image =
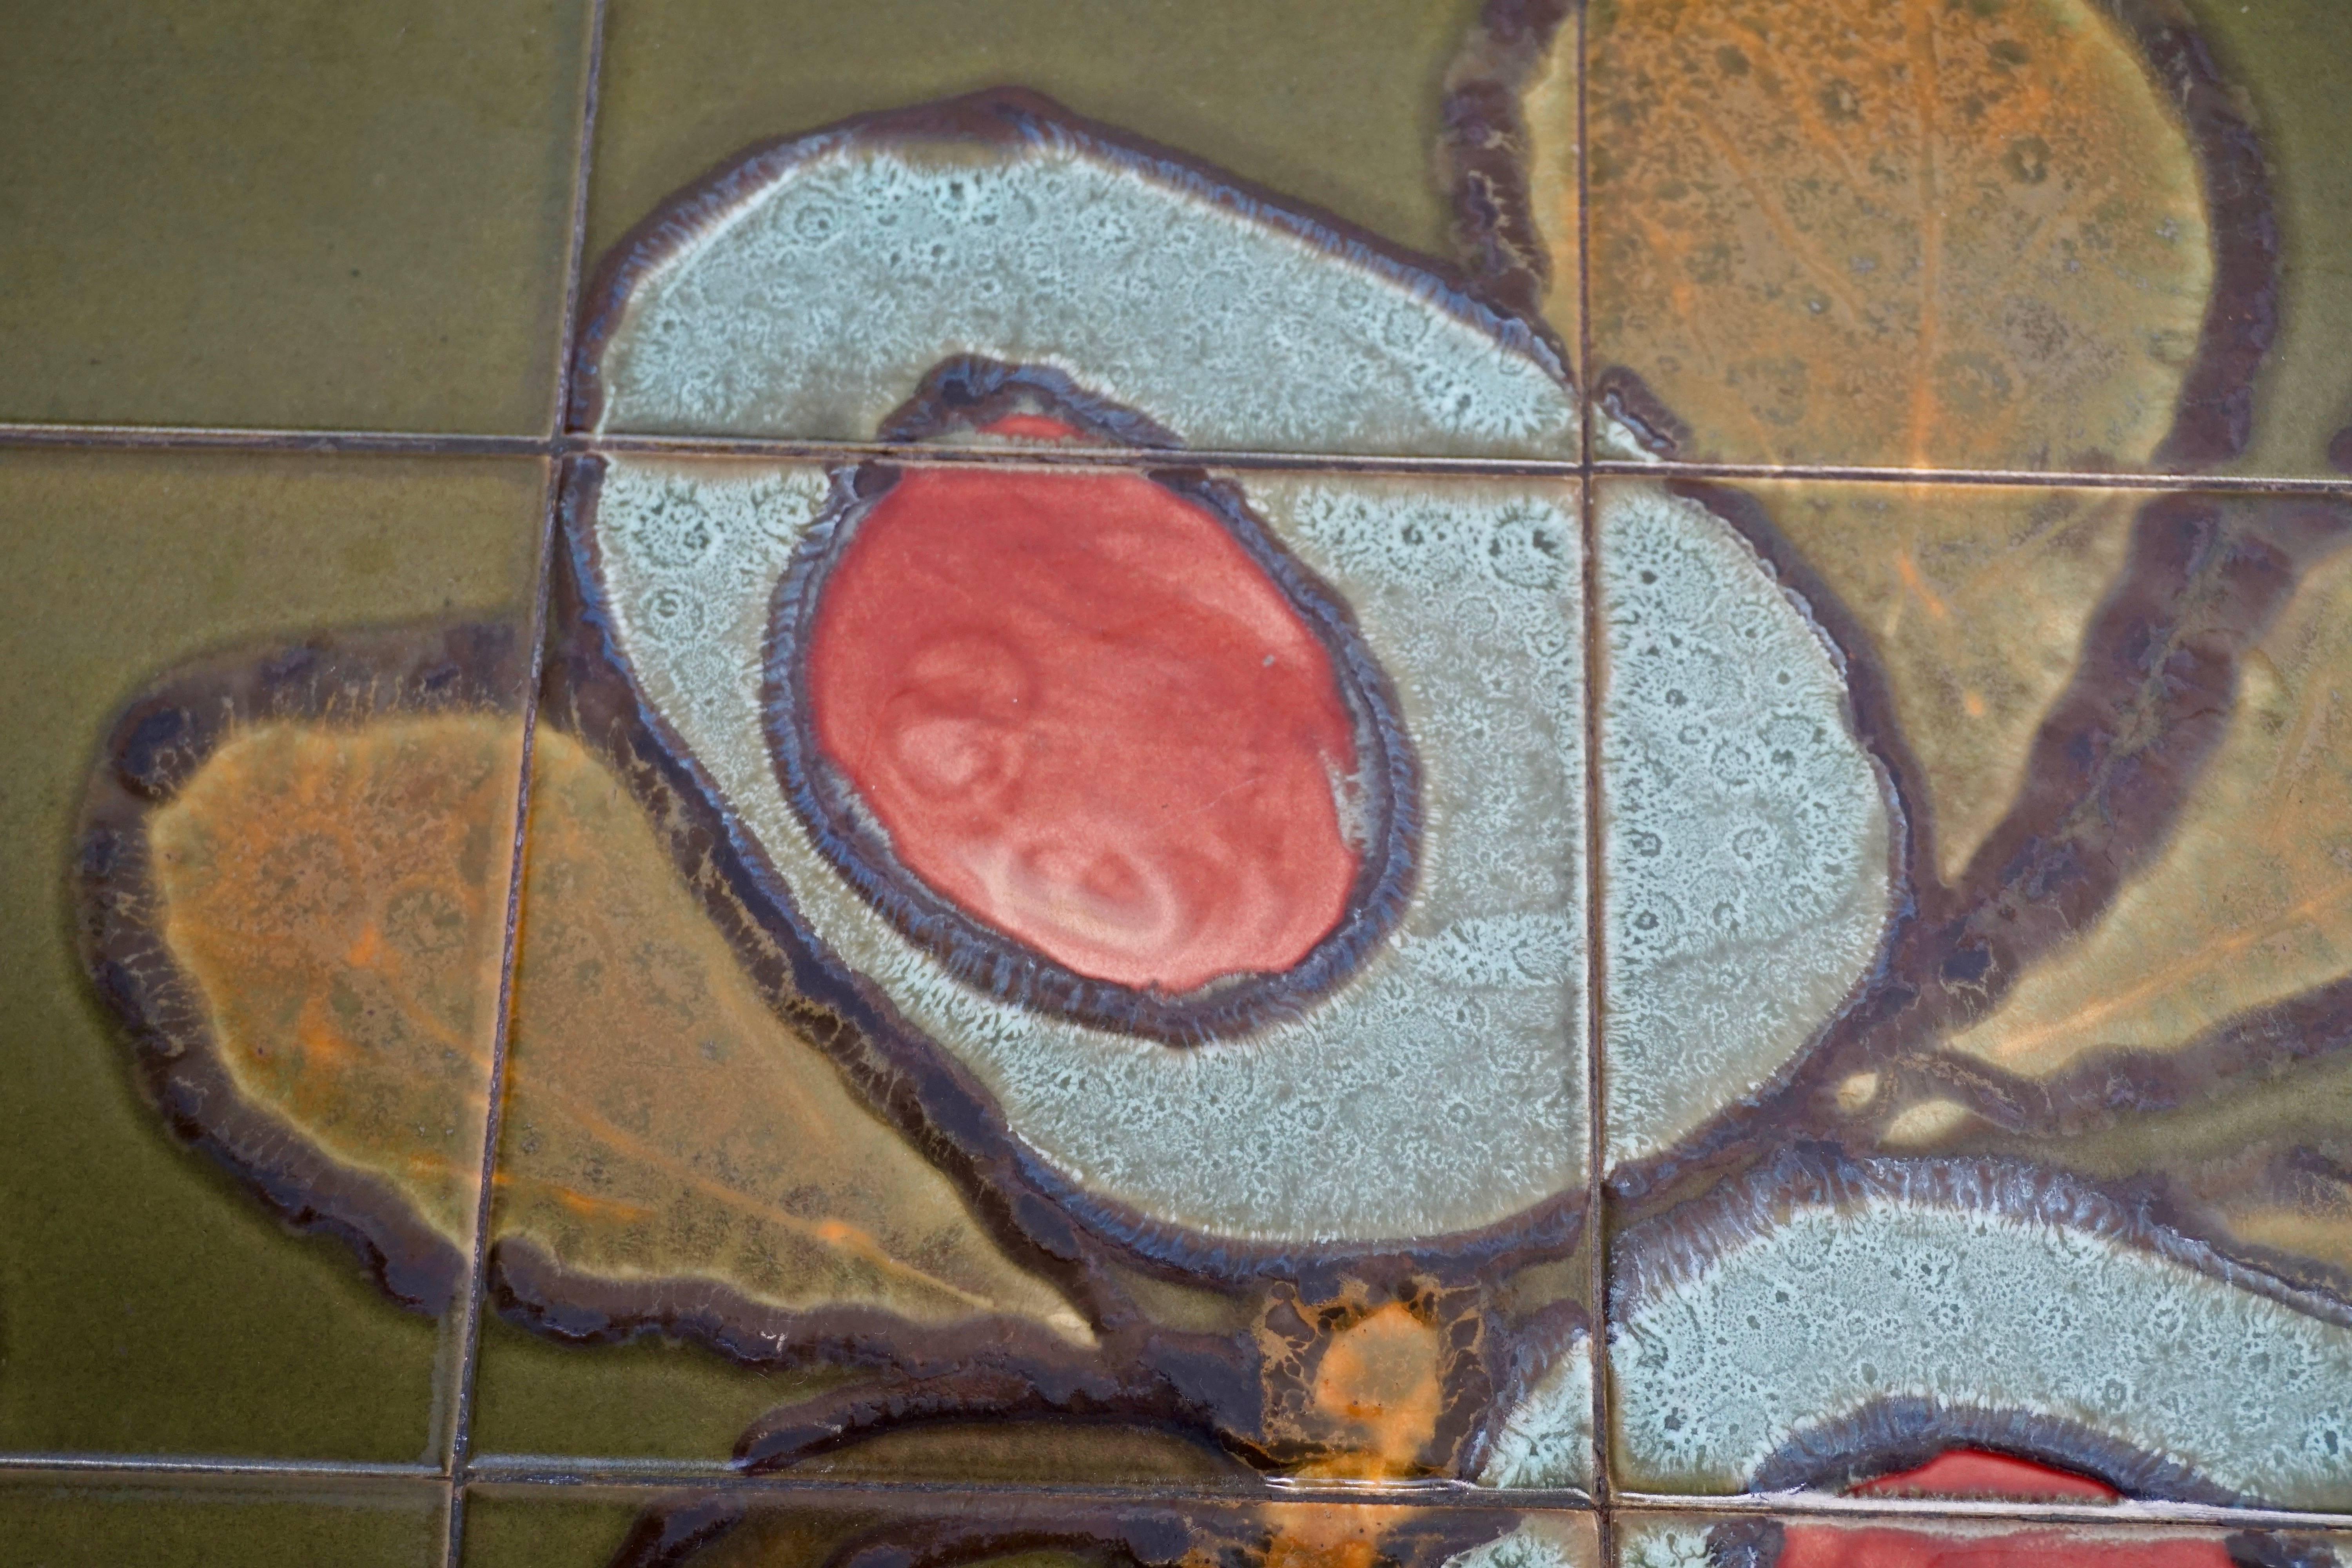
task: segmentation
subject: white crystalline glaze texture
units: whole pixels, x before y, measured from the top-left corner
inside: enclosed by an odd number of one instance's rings
[[[1606,1148],[1612,1163],[1656,1154],[1714,1114],[1765,1085],[1808,1045],[1875,959],[1890,913],[1890,816],[1878,769],[1855,738],[1839,658],[1744,539],[1706,508],[1646,482],[1605,488],[1600,500],[1601,587],[1609,675],[1600,714],[1605,848]]]
[[[616,638],[635,679],[763,848],[818,937],[979,1076],[1018,1135],[1077,1187],[1165,1225],[1256,1243],[1330,1243],[1430,1236],[1487,1226],[1583,1183],[1585,1119],[1579,529],[1572,494],[1560,489],[1268,478],[1249,494],[1276,537],[1352,602],[1365,641],[1391,675],[1422,763],[1426,831],[1419,887],[1394,935],[1346,982],[1301,1017],[1240,1040],[1175,1048],[1031,1012],[974,992],[877,913],[824,862],[781,792],[762,735],[761,668],[772,588],[825,494],[821,472],[631,462],[611,464],[596,521]]]
[[[1476,1478],[1480,1485],[1507,1489],[1588,1488],[1591,1479],[1592,1371],[1590,1337],[1580,1331],[1507,1412]]]
[[[1623,1524],[1618,1556],[1622,1568],[1715,1568],[1715,1561],[1709,1551],[1706,1526],[1687,1521],[1657,1522],[1636,1519]]]
[[[1622,1310],[1610,1343],[1621,1461],[1640,1484],[1664,1489],[1736,1490],[1799,1431],[1847,1417],[1874,1399],[1908,1396],[1958,1410],[2021,1411],[2077,1424],[2179,1465],[2221,1486],[2281,1506],[2340,1507],[2352,1496],[2352,1331],[2120,1239],[1965,1204],[1906,1204],[1883,1196],[1857,1204],[1801,1205],[1717,1259],[1683,1266]]]
[[[1435,282],[1352,249],[1345,255],[1189,174],[1050,138],[1008,149],[950,143],[878,148],[833,137],[772,173],[640,279],[600,357],[603,430],[868,439],[940,361],[961,353],[1059,369],[1084,387],[1142,411],[1197,448],[1565,456],[1577,446],[1577,409],[1570,390],[1526,346],[1511,347],[1487,323],[1445,308]]]
[[[1592,1555],[1572,1526],[1564,1519],[1538,1515],[1527,1519],[1519,1527],[1492,1542],[1470,1549],[1447,1559],[1444,1568],[1591,1568]]]

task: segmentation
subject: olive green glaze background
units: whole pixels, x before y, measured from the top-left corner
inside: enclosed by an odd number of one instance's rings
[[[416,1462],[438,1458],[432,1417],[441,1333],[435,1321],[391,1306],[341,1243],[292,1237],[205,1158],[174,1146],[137,1091],[121,1040],[92,998],[73,950],[66,883],[74,817],[102,730],[121,702],[163,668],[223,644],[406,617],[464,615],[520,620],[529,601],[543,509],[544,466],[535,458],[415,459],[0,451],[0,615],[8,675],[0,689],[0,1098],[9,1127],[0,1144],[0,1449],[51,1451],[188,1452]]]
[[[765,1372],[741,1366],[698,1345],[652,1338],[620,1346],[579,1347],[549,1341],[487,1314],[481,1331],[481,1362],[476,1383],[473,1440],[478,1453],[717,1462],[730,1456],[735,1441],[757,1416],[777,1405],[849,1380],[836,1374]]]
[[[425,1568],[438,1563],[445,1527],[440,1490],[430,1481],[327,1488],[194,1479],[167,1484],[110,1479],[69,1485],[30,1478],[0,1478],[0,1562],[18,1568],[263,1568],[330,1565],[333,1568]]]
[[[462,1564],[472,1568],[604,1568],[646,1500],[610,1494],[551,1497],[518,1489],[491,1489],[475,1492],[467,1500]]]
[[[2287,476],[2329,473],[2326,454],[2332,436],[2352,421],[2352,6],[2342,0],[2197,0],[2193,9],[2229,80],[2240,87],[2248,100],[2270,164],[2284,253],[2281,329],[2258,381],[2253,441],[2233,468],[2240,472]]]
[[[1027,86],[1078,111],[1167,144],[1423,251],[1444,252],[1450,231],[1433,172],[1444,73],[1482,4],[1475,0],[856,0],[848,4],[781,4],[774,0],[614,0],[609,10],[587,249],[593,259],[663,198],[742,147],[863,113],[998,86]]]
[[[356,5],[344,0],[92,0],[7,7],[0,78],[0,419],[536,433],[548,427],[576,165],[576,129],[588,44],[588,0],[415,0]]]

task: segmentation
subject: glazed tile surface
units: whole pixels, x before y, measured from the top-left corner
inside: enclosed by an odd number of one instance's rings
[[[631,1568],[758,1563],[778,1568],[867,1561],[912,1552],[980,1565],[1045,1560],[1161,1564],[1224,1562],[1379,1563],[1414,1568],[1599,1568],[1601,1555],[1591,1516],[1559,1510],[1481,1510],[1474,1512],[1344,1502],[1232,1504],[1076,1501],[1010,1496],[979,1505],[819,1489],[737,1504],[718,1494],[632,1492],[610,1486],[567,1497],[509,1487],[486,1489],[478,1502],[483,1521],[464,1558],[469,1568],[502,1568],[509,1563],[625,1563]]]
[[[12,281],[0,308],[0,355],[12,366],[0,418],[81,424],[448,431],[527,436],[549,429],[591,7],[555,0],[491,9],[420,0],[354,13],[329,5],[229,5],[179,18],[132,0],[79,14],[23,17],[1,89],[1,268]]]
[[[434,1320],[384,1304],[348,1246],[289,1238],[237,1181],[276,1186],[299,1214],[303,1183],[332,1185],[356,1168],[412,1177],[439,1224],[469,1231],[475,1183],[461,1147],[470,1096],[477,1163],[504,897],[486,921],[477,900],[508,860],[494,844],[468,863],[446,830],[459,813],[513,819],[485,772],[517,777],[521,676],[509,673],[500,737],[461,732],[457,771],[425,765],[387,797],[382,761],[302,710],[373,700],[366,687],[320,679],[305,658],[383,636],[340,629],[452,615],[521,644],[544,467],[526,458],[441,463],[189,454],[14,453],[0,460],[12,628],[43,654],[43,676],[12,687],[6,732],[49,739],[10,753],[7,1100],[23,1116],[6,1155],[8,1376],[0,1381],[0,1431],[10,1449],[225,1453],[415,1462],[432,1451],[438,1343]],[[164,1034],[125,1035],[83,975],[75,942],[92,934],[83,816],[92,784],[123,809],[127,841],[159,793],[177,802],[158,816],[216,842],[180,862],[181,958],[140,966],[140,984],[181,973],[201,988]],[[217,724],[223,689],[272,654],[281,658],[275,698],[247,685],[247,711],[282,711],[200,770],[186,742]],[[150,704],[148,719],[184,712],[190,728],[111,737],[112,713],[197,658],[216,676],[192,705]],[[446,1307],[457,1258],[420,1235],[418,1251],[378,1250],[410,1299]],[[190,1074],[222,1045],[266,1120],[246,1120]],[[446,1104],[424,1108],[401,1081],[419,1063],[441,1073],[444,1049],[457,1050]],[[302,1118],[330,1154],[305,1165],[278,1115]],[[282,882],[260,908],[235,870],[259,860]],[[436,836],[402,847],[373,836],[381,820]],[[403,941],[418,943],[409,989],[393,978]],[[383,943],[375,964],[344,963],[370,931]],[[113,767],[124,739],[136,755],[135,791]],[[393,1207],[389,1191],[343,1192],[362,1207]],[[203,1142],[234,1175],[169,1134]],[[419,1005],[404,1018],[380,1011],[394,998]],[[310,862],[357,854],[350,871]],[[147,1100],[173,1096],[169,1120]]]
[[[2343,1539],[2314,1534],[2230,1533],[2206,1529],[2065,1523],[2028,1526],[1986,1520],[1888,1523],[1823,1518],[1795,1520],[1660,1514],[1641,1517],[1620,1532],[1615,1557],[1622,1568],[1690,1568],[1729,1562],[1759,1568],[1924,1568],[1945,1564],[1995,1565],[2060,1561],[2107,1568],[2217,1568],[2250,1563],[2321,1563],[2334,1562]]]
[[[0,1477],[0,1527],[13,1561],[69,1568],[135,1561],[163,1568],[186,1568],[228,1561],[270,1568],[332,1561],[361,1568],[425,1568],[440,1561],[444,1532],[444,1497],[428,1478],[394,1483],[352,1480],[290,1486],[268,1480],[199,1478],[73,1477],[52,1474]]]
[[[937,368],[965,357],[1051,373],[1150,422],[1160,443],[1229,449],[1566,457],[1578,443],[1575,399],[1549,345],[1423,269],[1157,149],[1134,144],[1027,94],[988,94],[929,110],[853,123],[755,153],[667,207],[612,256],[592,293],[572,421],[590,432],[741,435],[859,440],[887,436]]]
[[[1428,0],[1366,5],[498,3],[478,13],[93,15],[71,36],[36,20],[0,68],[0,558],[6,559],[0,991],[0,1559],[939,1568],[1813,1568],[2043,1562],[2333,1568],[2352,1504],[2352,374],[2347,19],[2320,0]]]

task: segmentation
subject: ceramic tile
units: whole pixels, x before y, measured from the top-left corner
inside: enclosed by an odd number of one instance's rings
[[[1895,1454],[1979,1444],[2099,1476],[2137,1495],[2340,1508],[2352,1492],[2352,1271],[2347,1268],[2344,889],[2336,846],[2352,828],[2340,755],[2352,510],[2319,498],[1916,484],[1665,485],[1626,479],[1599,489],[1599,614],[1609,641],[1600,708],[1607,1147],[1620,1207],[1610,1258],[1616,1474],[1657,1491],[1773,1489]],[[1836,910],[1861,910],[1847,946]]]
[[[2098,1568],[2226,1568],[2260,1563],[2316,1568],[2334,1563],[2350,1541],[2325,1535],[2172,1526],[2010,1522],[1998,1520],[1863,1519],[1795,1515],[1715,1516],[1659,1514],[1631,1517],[1618,1526],[1614,1556],[1622,1568],[1697,1568],[1703,1564],[1738,1564],[1741,1568],[1997,1568],[2002,1564],[2063,1563]]]
[[[1357,1568],[1598,1568],[1599,1550],[1591,1516],[1565,1510],[1450,1510],[1344,1502],[1224,1505],[1138,1500],[1114,1502],[1041,1496],[951,1497],[815,1490],[798,1493],[690,1493],[478,1486],[467,1496],[465,1568],[613,1563],[614,1568],[709,1568],[756,1563],[772,1568],[810,1568],[907,1557],[955,1564],[1186,1563],[1346,1565]]]
[[[1095,1410],[1184,1436],[1097,1448],[1158,1473],[1229,1474],[1230,1461],[1331,1475],[1483,1472],[1564,1486],[1583,1479],[1583,1322],[1570,1281],[1583,1188],[1580,546],[1573,486],[953,465],[844,468],[613,458],[572,473],[537,757],[491,1281],[509,1318],[559,1339],[667,1331],[751,1363],[836,1364],[743,1432],[739,1451],[772,1467],[916,1415],[969,1419]],[[516,1418],[530,1447],[612,1444],[604,1395],[582,1390],[569,1438],[549,1411]],[[908,638],[899,605],[935,603],[934,632]],[[488,1341],[484,1388],[502,1388],[505,1336]],[[987,1464],[1038,1464],[999,1436]],[[1528,1433],[1528,1401],[1569,1426]],[[1144,693],[1154,726],[1120,731]]]
[[[130,1561],[157,1568],[205,1568],[221,1563],[278,1568],[331,1562],[352,1568],[430,1568],[440,1562],[445,1535],[441,1486],[433,1480],[278,1483],[185,1477],[0,1475],[0,1531],[8,1561],[33,1568],[109,1568]]]
[[[0,355],[10,366],[0,417],[27,421],[540,433],[549,428],[572,208],[590,7],[580,0],[535,0],[494,7],[408,0],[381,6],[233,5],[190,14],[125,2],[17,16],[0,79]]]
[[[544,508],[545,468],[536,461],[13,452],[0,458],[8,664],[5,908],[5,1098],[17,1123],[4,1145],[7,1373],[0,1378],[0,1443],[16,1449],[255,1454],[415,1462],[431,1449],[440,1331],[478,1187],[479,1123],[509,874],[526,616]]]
[[[620,7],[613,19],[593,231],[604,260],[586,303],[573,425],[594,430],[868,440],[895,431],[908,402],[972,360],[1045,374],[1116,405],[1129,418],[1098,433],[1118,443],[1305,451],[1573,457],[1580,442],[1560,346],[1457,289],[1431,245],[1440,201],[1431,158],[1444,60],[1464,23],[1449,8],[1253,10],[1246,22],[1185,11],[1181,39],[1133,8],[1040,4],[976,15],[917,5],[786,20],[728,8]],[[1266,47],[1318,47],[1323,92],[1252,97]],[[1328,95],[1347,97],[1347,124],[1372,116],[1362,137],[1299,139],[1290,119]],[[881,43],[910,27],[929,40],[918,54]]]
[[[1606,447],[1708,460],[2006,469],[2197,469],[2235,461],[2281,473],[2319,473],[2352,401],[2343,367],[2326,347],[2351,298],[2340,266],[2342,104],[2318,66],[2345,24],[2339,7],[2290,1],[1885,7],[1856,0],[1786,0],[1760,10],[1605,5],[1589,12],[1589,257],[1592,349]],[[1529,205],[1557,280],[1570,277],[1577,215],[1570,29],[1562,29],[1526,76]]]

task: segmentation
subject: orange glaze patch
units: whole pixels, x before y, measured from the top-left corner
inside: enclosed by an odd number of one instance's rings
[[[967,913],[1085,976],[1179,994],[1230,973],[1286,970],[1340,921],[1360,859],[1343,827],[1336,792],[1357,767],[1352,726],[1328,651],[1273,581],[1208,510],[1139,476],[940,470],[908,472],[865,519],[824,589],[809,646],[808,687],[817,742],[887,831],[902,865]]]
[[[1422,1451],[1433,1439],[1442,1407],[1439,1330],[1418,1318],[1402,1302],[1391,1302],[1337,1334],[1323,1356],[1313,1384],[1314,1408],[1343,1446],[1332,1458],[1309,1467],[1307,1473],[1323,1477],[1375,1479],[1414,1474],[1422,1468]]]
[[[1945,1525],[1940,1532],[1879,1527],[1851,1529],[1809,1524],[1789,1528],[1778,1568],[2022,1568],[2073,1564],[2087,1568],[2230,1568],[2231,1560],[2220,1538],[2147,1537],[2053,1529],[1968,1535]],[[1849,1489],[1852,1495],[2112,1502],[2121,1494],[2095,1479],[2021,1459],[1977,1450],[1957,1448],[1910,1470],[1873,1479]]]

